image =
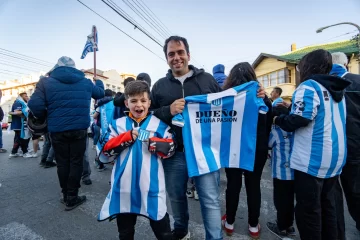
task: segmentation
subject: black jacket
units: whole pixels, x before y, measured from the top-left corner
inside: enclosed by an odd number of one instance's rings
[[[1,107],[0,108],[0,123],[2,121],[4,117],[4,113]]]
[[[151,108],[154,112],[154,115],[169,125],[174,130],[179,149],[183,148],[182,128],[175,126],[171,124],[172,117],[170,110],[170,106],[175,100],[183,98],[189,96],[206,94],[219,92],[222,90],[216,81],[211,74],[207,73],[202,69],[198,69],[191,65],[189,65],[189,69],[193,70],[194,74],[190,77],[185,80],[183,86],[180,81],[174,78],[170,69],[167,74],[167,76],[157,81],[154,85],[151,92],[151,102],[152,100]]]
[[[350,81],[351,85],[347,87],[345,91],[345,95],[347,114],[346,130],[347,138],[347,162],[358,163],[360,164],[360,75],[348,73],[342,77]]]

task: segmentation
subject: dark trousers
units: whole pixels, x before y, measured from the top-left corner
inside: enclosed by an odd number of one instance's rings
[[[135,226],[137,219],[137,215],[135,214],[119,214],[117,217],[117,224],[119,235],[119,239],[122,240],[133,240],[134,238],[135,230]],[[150,219],[150,225],[157,239],[162,240],[171,240],[172,238],[169,215],[166,213],[165,217],[159,221],[155,221]]]
[[[339,181],[336,188],[336,201],[338,221],[338,230],[340,240],[345,239],[345,227],[344,214],[343,191],[347,202],[349,212],[351,216],[356,223],[356,227],[360,232],[360,163],[355,163],[348,161],[345,165],[340,176],[341,186]]]
[[[44,162],[53,162],[54,158],[54,151],[51,142],[50,133],[46,133],[44,136],[44,142],[42,150],[41,161]]]
[[[296,200],[295,215],[297,226],[302,240],[337,240],[337,222],[335,202],[335,190],[336,182],[339,176],[326,179],[317,178],[306,173],[295,170],[295,192]]]
[[[24,154],[28,152],[28,146],[30,139],[22,139],[21,136],[21,130],[14,130],[15,134],[14,139],[14,143],[11,154],[16,154],[17,152],[20,147],[23,153]]]
[[[236,168],[226,168],[225,170],[227,178],[226,201],[226,207],[227,223],[232,224],[234,223],[239,201],[239,195],[241,190],[242,184],[242,176],[244,173],[245,180],[245,184],[247,196],[248,214],[248,222],[252,228],[258,226],[258,220],[260,216],[261,198],[261,194],[260,183],[262,172],[266,161],[266,157],[267,151],[262,157],[255,160],[254,171],[252,172]]]
[[[57,171],[60,184],[63,194],[70,196],[78,196],[78,190],[80,187],[80,182],[82,174],[83,168],[83,159],[86,147],[87,130],[77,130],[75,131],[71,131],[55,133],[51,133],[51,139],[55,153],[55,158],[57,162]]]
[[[277,211],[277,223],[278,227],[281,231],[293,226],[294,218],[294,180],[281,180],[274,178],[273,181],[274,190],[273,194],[274,198],[274,204]]]

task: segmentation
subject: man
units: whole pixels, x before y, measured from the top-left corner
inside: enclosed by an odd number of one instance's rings
[[[189,44],[185,38],[177,36],[171,36],[166,41],[163,49],[170,69],[165,77],[159,80],[154,84],[151,94],[152,109],[155,109],[154,115],[172,127],[175,133],[177,145],[176,152],[174,156],[163,163],[165,175],[166,186],[172,209],[175,222],[173,234],[175,239],[189,239],[188,224],[189,218],[187,196],[186,196],[188,176],[181,128],[171,124],[173,116],[183,112],[186,96],[214,93],[221,91],[221,89],[213,77],[202,69],[198,69],[191,65],[188,65],[190,58]],[[206,232],[206,239],[222,239],[220,203],[219,199],[220,195],[220,175],[218,170],[198,177],[194,177],[195,184],[199,197],[201,206],[204,225]],[[264,92],[262,88],[260,96],[264,96]]]
[[[213,67],[213,76],[218,83],[220,87],[222,87],[227,77],[224,72],[225,72],[225,66],[221,64],[219,64]]]
[[[41,119],[47,118],[48,126],[57,163],[57,168],[58,176],[63,195],[62,201],[66,206],[65,210],[71,210],[85,202],[87,196],[78,196],[83,168],[83,159],[86,147],[87,129],[90,124],[90,120],[89,115],[91,98],[99,99],[104,96],[104,89],[102,81],[96,79],[95,84],[85,77],[84,73],[76,69],[74,61],[68,57],[61,57],[58,62],[48,74],[48,77],[43,78],[37,83],[35,91],[28,105],[34,116]]]
[[[2,132],[2,129],[0,129],[0,153],[5,153],[8,151],[5,149],[3,149]],[[1,107],[0,108],[0,125],[2,125],[2,121],[4,117],[4,113]]]
[[[345,229],[343,205],[343,196],[341,186],[344,192],[350,214],[356,223],[356,227],[360,232],[360,75],[347,72],[348,58],[343,52],[337,52],[332,54],[333,67],[330,73],[332,75],[336,75],[352,82],[351,85],[346,88],[345,92],[346,108],[347,114],[346,125],[347,147],[347,157],[345,165],[340,176],[341,184],[337,184],[338,195],[337,200],[339,201],[336,205],[341,207],[338,209],[337,216],[339,217],[340,223],[338,222],[340,229],[338,229],[341,233],[341,239],[345,239]]]
[[[28,149],[29,139],[25,138],[21,136],[22,128],[24,131],[25,117],[23,114],[23,110],[24,106],[28,100],[28,98],[27,93],[23,92],[22,92],[16,100],[12,106],[11,112],[8,114],[12,115],[12,119],[11,128],[15,133],[14,140],[14,144],[10,156],[9,154],[9,158],[17,157],[22,156],[26,158],[28,158],[32,157],[32,154],[28,153]],[[22,154],[17,153],[19,149],[20,147],[22,151]]]
[[[150,88],[151,86],[151,79],[149,75],[150,74],[145,73],[141,73],[137,75],[136,80],[145,81],[149,86]]]
[[[270,95],[271,95],[270,99],[272,100],[272,106],[276,106],[279,103],[283,102],[283,99],[280,97],[282,93],[282,89],[279,87],[274,87]]]

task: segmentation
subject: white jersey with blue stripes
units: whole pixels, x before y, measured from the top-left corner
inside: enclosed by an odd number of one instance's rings
[[[139,135],[135,142],[128,148],[121,152],[115,161],[111,176],[111,188],[106,198],[98,217],[99,221],[115,218],[117,214],[126,213],[131,213],[145,216],[153,220],[161,220],[165,215],[167,211],[164,173],[162,161],[156,154],[151,154],[148,149],[148,139],[152,137],[167,138],[172,137],[168,126],[153,115],[149,115],[138,128]],[[126,116],[116,120],[116,129],[110,124],[111,133],[109,139],[113,138],[130,130],[135,128],[134,121]]]
[[[311,175],[320,178],[329,178],[340,174],[346,161],[346,134],[345,130],[346,116],[346,107],[344,98],[341,102],[335,102],[327,89],[319,83],[313,80],[308,80],[299,85],[293,95],[293,101],[291,114],[295,114],[311,120],[308,126],[297,129],[294,133],[293,146],[290,163],[291,168]]]
[[[189,177],[198,176],[218,170],[223,167],[232,168],[238,168],[253,171],[254,166],[256,143],[258,116],[259,112],[264,114],[269,110],[262,99],[257,97],[258,82],[253,81],[248,83],[240,85],[222,92],[204,95],[185,97],[186,104],[183,114],[185,123],[183,129],[183,137]]]
[[[281,180],[294,180],[294,171],[290,167],[290,155],[291,151],[292,133],[284,131],[279,127],[275,125],[273,125],[270,135],[269,142],[269,148],[273,149],[271,150],[272,172],[272,177]]]

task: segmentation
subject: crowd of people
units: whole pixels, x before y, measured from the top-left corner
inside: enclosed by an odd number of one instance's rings
[[[13,105],[11,129],[15,132],[14,144],[10,157],[37,157],[39,137],[43,134],[45,140],[40,164],[45,167],[56,167],[63,196],[61,200],[67,211],[72,210],[86,201],[86,196],[79,195],[80,182],[91,185],[87,130],[91,126],[94,146],[97,152],[95,162],[100,172],[108,164],[113,164],[110,182],[111,187],[98,216],[99,221],[116,219],[120,239],[134,239],[136,220],[138,216],[146,216],[157,239],[190,239],[188,197],[194,197],[199,200],[207,240],[223,239],[223,230],[228,236],[233,234],[236,214],[238,206],[243,176],[246,189],[248,213],[248,235],[254,239],[260,238],[261,178],[270,148],[274,204],[277,211],[277,221],[268,222],[266,227],[280,238],[296,236],[295,221],[301,240],[345,239],[345,229],[343,199],[344,192],[350,214],[356,223],[356,227],[360,232],[360,76],[347,72],[348,59],[344,53],[331,53],[320,49],[309,53],[302,58],[297,67],[300,77],[300,84],[296,89],[290,103],[281,98],[282,87],[275,87],[269,97],[257,79],[254,69],[248,62],[237,63],[225,76],[225,67],[221,64],[214,66],[212,75],[189,64],[190,58],[190,48],[186,38],[173,36],[165,41],[163,50],[170,68],[165,77],[157,80],[150,91],[151,79],[147,73],[140,73],[136,79],[128,78],[124,80],[125,93],[116,93],[104,88],[102,81],[86,79],[83,72],[76,69],[74,61],[68,57],[61,57],[56,65],[37,84],[34,94],[29,99],[26,93],[21,93]],[[220,200],[220,168],[225,168],[227,181],[226,194],[226,212],[221,215]],[[174,223],[171,229],[165,198],[169,197]],[[95,112],[89,117],[91,98],[96,99]],[[33,153],[27,151],[31,137],[33,141]]]

